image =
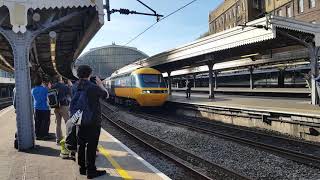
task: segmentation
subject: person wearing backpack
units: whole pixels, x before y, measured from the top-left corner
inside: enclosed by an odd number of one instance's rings
[[[58,101],[57,105],[54,110],[55,115],[56,119],[56,142],[59,146],[61,140],[63,139],[62,131],[61,126],[61,121],[63,117],[65,123],[68,121],[69,117],[69,105],[70,103],[69,98],[71,95],[71,90],[64,82],[62,78],[59,75],[57,83],[55,83],[52,87],[52,89],[56,90],[57,94],[57,101]]]
[[[101,112],[99,99],[103,97],[108,97],[109,95],[107,91],[104,87],[101,80],[96,76],[96,82],[95,84],[90,81],[92,70],[90,66],[86,65],[80,65],[77,69],[77,75],[79,79],[73,86],[72,91],[73,96],[70,105],[70,110],[71,118],[78,115],[81,117],[79,121],[77,137],[77,142],[78,146],[77,150],[78,156],[79,171],[81,175],[87,175],[87,178],[90,179],[101,176],[105,175],[107,171],[101,170],[97,170],[95,165],[96,153],[97,145],[98,145],[101,127]]]

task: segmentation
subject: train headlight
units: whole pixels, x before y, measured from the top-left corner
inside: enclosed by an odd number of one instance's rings
[[[143,90],[142,93],[145,94],[150,94],[152,92],[149,90]]]

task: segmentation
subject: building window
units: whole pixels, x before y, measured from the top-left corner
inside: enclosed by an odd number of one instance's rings
[[[240,10],[240,5],[237,5],[237,9],[238,15],[239,17],[241,13]]]
[[[272,5],[271,4],[271,0],[268,0],[268,6]]]
[[[237,16],[236,15],[236,8],[233,8],[233,17]]]
[[[280,16],[282,16],[282,10],[281,9],[277,11],[277,15]]]
[[[288,17],[292,17],[292,10],[291,6],[287,6],[286,9],[286,16]]]
[[[315,6],[316,1],[314,0],[309,0],[309,8],[314,8]]]
[[[298,12],[300,13],[304,12],[304,0],[298,0]]]

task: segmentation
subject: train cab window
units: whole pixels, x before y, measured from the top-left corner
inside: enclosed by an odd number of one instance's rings
[[[131,86],[133,87],[137,87],[136,82],[136,77],[132,75],[131,77],[130,75],[131,79]]]
[[[125,79],[125,87],[131,87],[131,76],[126,76]]]
[[[162,88],[166,88],[166,85],[164,80],[162,76],[163,75],[157,74],[142,74],[138,75],[141,88],[142,87],[153,87]]]
[[[117,87],[121,87],[121,81],[118,77],[115,81],[115,86]]]

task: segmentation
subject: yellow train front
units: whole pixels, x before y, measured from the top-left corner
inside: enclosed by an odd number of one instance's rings
[[[151,68],[141,68],[130,72],[116,75],[112,75],[111,77],[106,79],[105,82],[106,87],[110,93],[110,100],[122,104],[137,104],[143,107],[153,107],[162,106],[166,101],[168,97],[168,93],[167,89],[166,84],[162,75],[158,70]]]

